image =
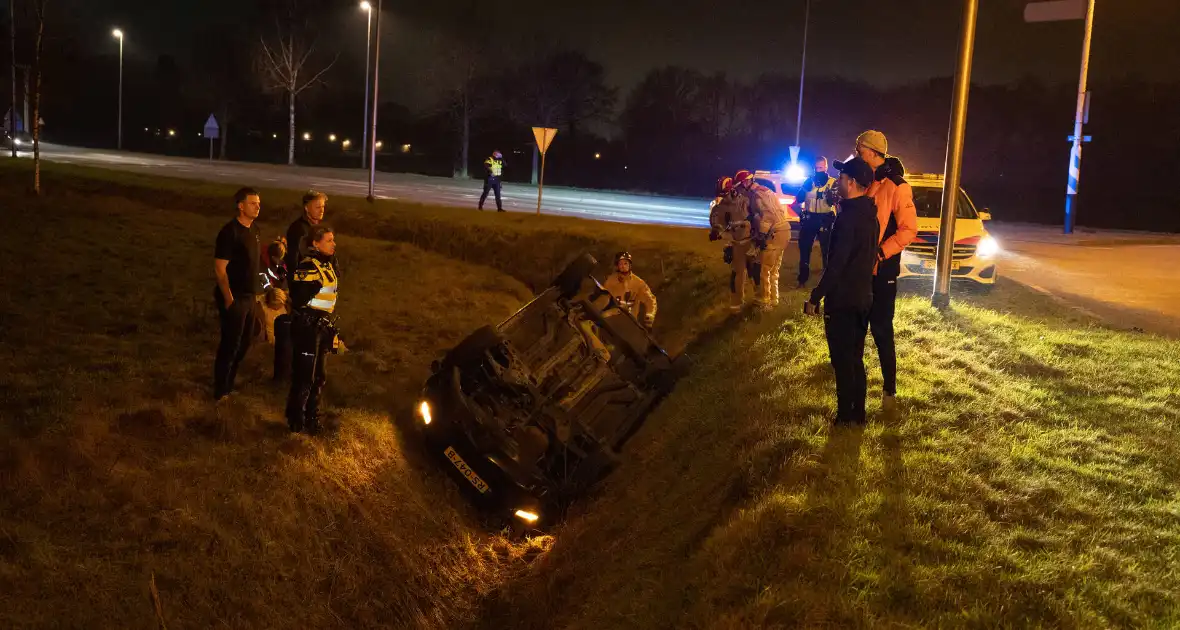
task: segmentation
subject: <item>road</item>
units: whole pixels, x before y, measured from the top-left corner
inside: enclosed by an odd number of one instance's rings
[[[365,197],[368,192],[368,173],[359,169],[337,169],[207,160],[89,149],[42,144],[42,155],[45,160],[167,176],[231,183],[246,186],[297,189],[313,188],[331,194]],[[664,197],[582,190],[547,186],[544,191],[542,212],[607,221],[704,227],[708,221],[708,200]],[[476,208],[482,189],[482,181],[432,177],[411,174],[377,173],[374,193],[378,198],[403,200],[429,204]],[[536,212],[537,188],[530,185],[505,183],[502,190],[505,210],[513,212]],[[490,196],[484,207],[495,211],[494,199]]]
[[[1121,326],[1180,338],[1180,235],[1079,230],[1072,238],[1061,235],[1058,228],[1016,224],[996,224],[993,228],[1004,249],[1000,273]],[[361,197],[367,194],[367,173],[359,170],[299,167],[265,164],[214,161],[44,145],[42,155],[48,160],[160,175],[265,187],[298,189],[313,188],[332,194]],[[598,220],[689,226],[707,226],[708,201],[551,187],[545,190],[543,212]],[[475,207],[481,192],[481,182],[403,174],[378,173],[375,192],[378,197],[461,207]],[[536,187],[506,183],[503,188],[505,209],[515,212],[536,212]],[[490,198],[485,207],[495,207]]]

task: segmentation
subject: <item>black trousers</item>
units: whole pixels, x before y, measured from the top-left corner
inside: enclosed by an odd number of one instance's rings
[[[869,317],[868,311],[853,309],[834,309],[824,313],[825,330],[831,362],[835,372],[837,396],[837,420],[845,422],[866,422],[865,404],[867,388],[866,373],[863,357]]]
[[[490,191],[494,191],[497,209],[502,211],[501,188],[501,178],[493,176],[488,176],[485,180],[483,190],[478,206],[481,210],[485,202]]]
[[[807,282],[810,276],[810,264],[812,251],[815,241],[818,240],[821,248],[821,256],[825,269],[827,264],[832,229],[835,221],[835,215],[831,213],[808,213],[800,225],[799,241],[800,259],[798,277],[798,282],[802,284]]]
[[[290,377],[292,368],[293,356],[293,346],[291,336],[291,315],[285,314],[277,316],[274,323],[275,346],[274,365],[274,381],[284,381]]]
[[[877,349],[882,371],[883,385],[883,394],[895,395],[897,387],[896,382],[897,365],[894,332],[894,320],[897,291],[897,279],[874,275],[873,286],[873,303],[869,316],[869,325]]]
[[[321,316],[297,313],[292,316],[291,337],[294,354],[291,385],[286,411],[289,427],[295,431],[318,428],[318,410],[322,389],[326,381],[326,357],[332,346],[334,332]]]
[[[254,321],[253,316],[255,301],[254,295],[235,296],[232,304],[227,309],[219,289],[215,289],[215,298],[219,313],[221,334],[214,365],[214,398],[219,399],[233,391],[236,373],[252,342]]]

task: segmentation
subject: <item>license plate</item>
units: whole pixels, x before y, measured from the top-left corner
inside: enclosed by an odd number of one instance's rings
[[[935,271],[936,267],[936,260],[923,260],[921,264],[923,270]],[[951,271],[959,271],[961,263],[957,261],[952,261],[951,266]]]
[[[450,461],[471,484],[481,493],[487,493],[490,489],[487,483],[482,480],[476,473],[462,458],[453,447],[449,447],[443,452]]]

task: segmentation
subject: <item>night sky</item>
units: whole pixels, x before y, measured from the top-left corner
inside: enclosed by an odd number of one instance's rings
[[[709,2],[698,0],[595,0],[584,2],[554,2],[550,0],[502,0],[496,3],[478,3],[486,32],[510,49],[517,41],[542,34],[551,42],[579,49],[606,66],[609,80],[626,90],[653,67],[675,64],[750,79],[763,72],[797,75],[804,0]],[[811,76],[840,76],[888,86],[952,73],[962,2],[958,0],[813,0],[808,71]],[[1030,74],[1051,81],[1076,82],[1082,22],[1024,25],[1021,14],[1026,0],[982,0],[974,72],[977,83],[1004,83]],[[65,0],[56,6],[98,26],[94,45],[114,46],[107,24],[128,30],[127,55],[151,59],[166,52],[185,60],[193,33],[203,27],[245,18],[250,3],[237,0]],[[1176,43],[1180,4],[1177,0],[1098,1],[1091,77],[1097,81],[1131,75],[1167,81],[1180,79],[1180,47]],[[414,2],[387,1],[382,83],[386,95],[412,106],[423,105],[431,98],[430,89],[418,78],[423,62],[433,56],[439,32],[455,28],[470,2]],[[351,0],[340,0],[339,19],[327,25],[324,46],[339,44],[345,55],[364,55],[364,15]]]

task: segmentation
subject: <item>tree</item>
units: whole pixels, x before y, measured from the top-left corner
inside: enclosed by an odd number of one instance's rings
[[[511,119],[524,126],[567,127],[571,133],[571,141],[576,138],[578,127],[585,123],[607,119],[613,113],[617,97],[617,90],[606,85],[604,68],[578,51],[559,51],[543,58],[537,63],[524,65],[501,80]],[[533,184],[537,179],[538,151],[534,145],[533,164]]]
[[[247,40],[243,31],[235,26],[220,26],[201,31],[191,47],[196,53],[196,66],[186,87],[188,101],[200,104],[207,112],[215,113],[220,126],[219,159],[226,160],[230,125],[244,106],[247,95],[243,93],[242,86],[248,83],[249,59],[240,42]]]
[[[339,55],[334,56],[331,61],[314,63],[318,36],[311,14],[307,6],[297,0],[284,0],[278,3],[279,9],[275,18],[276,30],[269,42],[266,37],[260,38],[255,60],[265,89],[283,94],[287,98],[289,135],[288,142],[288,165],[295,165],[296,128],[295,124],[297,95],[320,83],[322,77],[335,63]]]

